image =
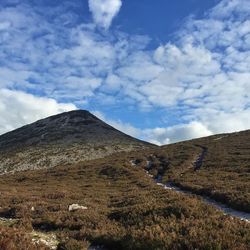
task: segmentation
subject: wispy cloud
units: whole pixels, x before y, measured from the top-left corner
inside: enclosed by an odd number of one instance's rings
[[[184,26],[176,35],[176,40],[160,46],[154,51],[146,51],[140,52],[141,64],[135,56],[137,52],[129,56],[128,65],[118,69],[118,76],[123,78],[126,76],[132,83],[127,85],[124,92],[137,102],[138,106],[154,109],[160,107],[170,110],[176,109],[176,116],[180,116],[179,121],[182,125],[171,127],[156,129],[156,133],[160,131],[161,137],[158,141],[168,141],[176,131],[180,138],[186,138],[183,133],[178,133],[180,127],[189,133],[191,139],[194,134],[205,136],[210,133],[230,132],[249,128],[250,116],[250,75],[249,71],[250,65],[250,42],[249,38],[250,30],[249,19],[250,15],[249,6],[249,1],[241,0],[234,0],[230,1],[224,1],[208,12],[205,18],[199,20],[190,18]],[[203,129],[199,129],[192,124],[200,124]],[[139,73],[145,68],[144,74]],[[152,65],[149,70],[146,65]]]
[[[115,17],[119,12],[122,5],[122,1],[120,0],[89,0],[89,8],[93,16],[94,22],[99,26],[105,29],[108,29],[110,26],[112,22]]]

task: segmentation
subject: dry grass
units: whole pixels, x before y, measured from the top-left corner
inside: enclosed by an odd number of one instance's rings
[[[172,154],[175,156],[168,167],[165,172],[165,181],[171,181],[185,189],[191,190],[196,193],[209,196],[218,201],[225,203],[234,208],[243,211],[250,212],[250,131],[245,131],[228,135],[214,136],[166,146],[161,149],[163,155],[167,157]],[[193,160],[200,154],[201,150],[197,145],[205,146],[208,150],[200,170],[194,172],[193,164]],[[186,158],[182,164],[180,161],[184,156]],[[185,150],[180,149],[185,147]]]
[[[0,226],[0,249],[3,250],[46,250],[50,249],[48,248],[42,244],[32,242],[32,237],[26,233],[22,230],[14,228],[8,228]]]
[[[18,223],[12,225],[10,230],[21,230],[21,232],[29,232],[32,228],[45,232],[54,232],[61,243],[58,249],[86,249],[89,244],[103,244],[109,249],[249,249],[250,235],[250,225],[246,223],[224,215],[220,212],[193,197],[185,197],[172,191],[165,190],[158,186],[144,173],[143,169],[132,167],[128,159],[142,158],[141,167],[145,164],[146,159],[145,154],[150,155],[152,151],[147,151],[118,155],[114,155],[105,159],[90,161],[69,167],[60,167],[46,170],[22,172],[0,178],[0,201],[1,205],[0,216],[18,219]],[[171,175],[172,169],[164,155],[165,149],[159,153],[152,171],[161,168],[165,176]],[[183,165],[193,157],[196,151],[192,151],[192,155],[185,153],[187,146],[181,146],[183,153],[178,165]],[[75,203],[88,207],[88,209],[72,212],[68,212],[68,205]],[[173,156],[169,155],[169,161],[174,159],[176,149],[172,148]],[[182,172],[182,167],[177,170]]]

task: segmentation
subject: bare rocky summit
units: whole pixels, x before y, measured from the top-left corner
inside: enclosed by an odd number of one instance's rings
[[[46,118],[12,131],[0,136],[0,173],[12,172],[33,169],[40,169],[53,167],[64,164],[71,164],[86,160],[90,160],[100,158],[118,152],[125,152],[150,147],[153,145],[136,139],[121,132],[105,123],[89,112],[84,110],[78,110],[64,113]]]

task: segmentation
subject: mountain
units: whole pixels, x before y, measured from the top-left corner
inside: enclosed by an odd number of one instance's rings
[[[249,249],[250,235],[249,219],[243,222],[241,213],[237,212],[236,217],[226,209],[218,210],[199,197],[187,193],[199,194],[219,201],[239,210],[250,212],[250,178],[249,174],[250,150],[250,130],[238,133],[218,135],[157,147],[126,135],[108,125],[87,111],[72,111],[47,118],[0,136],[0,168],[5,175],[0,176],[0,249],[63,249],[67,250],[72,249],[177,249]]]
[[[215,135],[211,136],[158,147],[134,138],[123,133],[105,123],[86,110],[78,110],[60,114],[43,119],[10,132],[0,136],[0,174],[18,171],[51,168],[57,166],[73,165],[80,162],[103,158],[121,152],[130,152],[128,161],[137,160],[143,168],[151,161],[150,174],[172,184],[195,193],[205,195],[224,203],[239,210],[250,212],[250,163],[250,130],[235,133]]]
[[[81,162],[67,166],[62,166],[36,171],[21,171],[0,176],[0,250],[49,249],[67,250],[78,249],[103,249],[112,250],[143,249],[152,250],[215,249],[244,250],[249,249],[250,235],[250,224],[215,208],[196,196],[182,193],[154,181],[144,170],[156,177],[162,175],[162,183],[171,181],[177,184],[179,178],[182,185],[192,184],[199,188],[208,184],[213,188],[214,181],[221,179],[214,187],[226,191],[223,185],[227,183],[237,186],[232,178],[237,172],[232,172],[227,176],[223,174],[223,167],[206,173],[205,162],[210,153],[213,153],[213,142],[220,142],[223,146],[232,141],[232,148],[237,145],[235,135],[219,139],[219,137],[207,138],[160,147],[156,147],[130,152],[117,153],[104,158]],[[195,171],[193,161],[199,157],[203,151],[201,143],[205,143],[208,148],[200,169]],[[242,203],[247,201],[247,189],[237,189],[235,193],[242,197]],[[247,178],[247,173],[238,174],[239,179]],[[240,135],[239,144],[245,140]],[[182,175],[187,177],[186,181],[181,179]],[[34,243],[41,243],[35,247]]]
[[[82,161],[100,158],[117,152],[130,151],[151,147],[152,145],[134,138],[123,133],[105,123],[89,112],[84,110],[78,110],[64,113],[46,118],[12,131],[0,136],[0,155],[1,159],[0,166],[0,173],[32,169],[50,168],[59,165],[71,164]]]

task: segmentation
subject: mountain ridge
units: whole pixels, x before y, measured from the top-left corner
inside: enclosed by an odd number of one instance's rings
[[[44,141],[44,143],[49,143],[50,145],[53,141],[53,139],[57,140],[61,138],[51,138],[51,133],[57,134],[59,129],[63,130],[63,132],[74,133],[84,132],[83,126],[92,125],[98,125],[106,130],[113,130],[116,134],[121,134],[130,139],[142,142],[147,143],[126,134],[120,131],[106,123],[101,120],[86,110],[72,110],[74,111],[65,112],[47,117],[47,118],[40,119],[36,121],[1,135],[0,136],[0,150],[7,147],[11,144],[8,140],[13,140],[15,145],[20,140],[23,145],[26,138],[30,138],[32,136],[41,137],[39,142]],[[28,133],[25,136],[23,132],[28,132],[25,130],[30,130],[31,128],[34,132],[38,132],[38,134],[32,134]],[[21,135],[25,137],[25,138],[17,139],[20,134],[21,131]],[[50,134],[50,137],[46,140],[48,133]],[[30,144],[35,145],[35,141]],[[47,130],[52,129],[52,132]],[[57,126],[54,129],[53,126]],[[89,131],[90,127],[87,128]],[[72,140],[73,138],[69,138]]]
[[[47,168],[62,164],[68,164],[75,163],[80,161],[96,159],[118,152],[125,152],[155,146],[146,142],[134,138],[119,131],[101,120],[86,110],[75,110],[48,117],[9,132],[0,136],[0,155],[1,159],[0,166],[0,172],[7,172],[19,170]]]

